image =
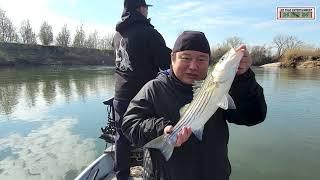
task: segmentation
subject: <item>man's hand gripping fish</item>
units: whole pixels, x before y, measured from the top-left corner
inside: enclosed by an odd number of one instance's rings
[[[165,134],[145,144],[144,148],[155,148],[160,150],[167,161],[169,160],[173,152],[177,139],[177,135],[183,127],[190,127],[194,135],[200,140],[202,140],[202,137],[204,126],[211,116],[216,112],[219,107],[226,110],[229,109],[236,109],[235,104],[229,93],[228,93],[230,89],[238,68],[241,59],[244,53],[240,51],[236,51],[232,47],[228,52],[221,57],[219,61],[215,66],[212,71],[209,72],[206,78],[202,81],[198,81],[194,82],[193,89],[194,89],[193,100],[188,104],[181,108],[180,113],[180,119],[176,125],[173,128],[172,132],[169,134]]]

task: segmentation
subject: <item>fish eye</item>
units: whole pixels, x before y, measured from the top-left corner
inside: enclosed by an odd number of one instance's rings
[[[224,61],[225,57],[225,55],[224,55],[220,58],[219,63],[220,63]]]

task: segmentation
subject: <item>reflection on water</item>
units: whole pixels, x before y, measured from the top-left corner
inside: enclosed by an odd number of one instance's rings
[[[257,79],[264,89],[268,108],[267,118],[262,124],[252,127],[247,127],[231,125],[230,130],[230,134],[229,153],[233,168],[232,179],[242,180],[251,179],[268,180],[275,179],[288,180],[317,179],[318,169],[320,163],[316,157],[320,151],[320,111],[318,110],[320,99],[320,71],[308,69],[266,69],[259,68],[255,69]]]
[[[21,86],[20,86],[16,84],[11,84],[9,85],[1,85],[0,90],[0,109],[1,113],[3,112],[8,115],[9,113],[10,115],[13,111],[13,107],[18,103],[18,92],[20,92]]]
[[[101,89],[112,90],[113,86],[113,77],[112,79],[113,70],[108,68],[103,69],[86,69],[88,68],[79,69],[63,68],[58,70],[47,68],[43,68],[39,69],[28,69],[24,70],[10,69],[1,69],[0,74],[0,114],[9,115],[13,113],[15,108],[18,104],[23,102],[26,107],[35,107],[39,101],[45,101],[46,106],[59,101],[59,98],[63,98],[63,101],[68,102],[74,98],[79,98],[85,101],[87,95],[96,93],[96,91]],[[275,68],[261,69],[259,68],[254,70],[259,74],[259,79],[264,82],[264,88],[273,87],[272,91],[276,92],[280,89],[294,90],[300,88],[301,84],[299,82],[305,83],[309,81],[320,80],[320,75],[316,76],[319,70],[282,69]],[[312,84],[308,84],[308,88],[312,88]]]
[[[47,68],[27,69],[0,69],[0,179],[73,179],[77,174],[103,151],[104,145],[103,141],[98,139],[100,132],[100,127],[104,126],[106,113],[103,101],[113,96],[114,86],[113,69],[106,67],[71,67],[58,69]],[[320,70],[269,69],[255,68],[256,78],[263,88],[268,106],[268,112],[266,122],[254,127],[249,127],[230,125],[230,132],[229,155],[233,170],[231,179],[241,180],[254,179],[265,180],[276,179],[287,180],[316,179],[320,165],[318,158],[320,150],[320,113],[318,109],[320,100]]]
[[[259,77],[264,83],[264,88],[266,85],[266,88],[272,87],[274,92],[275,91],[279,91],[281,89],[294,90],[302,88],[301,84],[309,86],[304,88],[310,88],[310,86],[317,86],[320,80],[319,70],[315,69],[291,69],[269,68],[257,68],[254,72],[258,73]],[[312,84],[315,83],[317,84]]]
[[[103,151],[104,145],[103,141],[98,139],[100,132],[100,127],[104,126],[105,112],[103,101],[113,96],[114,86],[113,74],[115,69],[108,67],[68,67],[59,69],[47,68],[40,68],[12,69],[0,69],[0,76],[0,180],[13,179],[64,179],[69,180],[75,177],[91,162]]]
[[[87,96],[97,93],[104,93],[100,90],[111,90],[114,84],[112,76],[109,75],[113,73],[113,69],[105,67],[105,68],[96,68],[91,69],[83,68],[62,68],[58,70],[49,68],[31,69],[24,69],[20,70],[14,69],[1,69],[0,74],[0,114],[10,117],[16,111],[19,104],[23,104],[24,108],[22,109],[32,108],[40,104],[44,106],[49,106],[52,104],[60,101],[69,103],[72,99],[79,99],[85,101]]]
[[[74,119],[60,119],[62,120],[57,120],[53,123],[45,124],[40,128],[34,130],[25,137],[18,134],[13,134],[5,138],[0,138],[0,152],[6,149],[10,149],[5,158],[0,160],[0,179],[28,179],[32,180],[41,179],[71,179],[69,176],[73,177],[80,172],[85,164],[89,164],[96,155],[94,150],[95,146],[93,139],[81,139],[79,135],[76,135],[71,132],[71,128],[78,122]]]

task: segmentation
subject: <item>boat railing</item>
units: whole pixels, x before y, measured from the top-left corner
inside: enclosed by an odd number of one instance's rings
[[[115,142],[116,130],[115,117],[115,113],[113,105],[113,98],[111,98],[103,102],[104,105],[106,105],[107,115],[106,122],[106,126],[102,128],[101,129],[102,133],[100,137],[98,138],[104,139],[106,142],[106,148],[108,147],[108,143],[109,144],[113,145]],[[132,146],[132,148],[130,158],[130,164],[133,166],[142,165],[143,163],[143,149],[140,147],[136,147]]]

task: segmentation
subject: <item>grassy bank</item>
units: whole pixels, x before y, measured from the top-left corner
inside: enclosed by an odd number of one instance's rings
[[[103,50],[83,48],[60,47],[56,46],[51,46],[31,45],[11,43],[0,43],[0,66],[6,66],[35,65],[114,65],[114,56],[112,50]]]
[[[280,59],[281,65],[283,67],[302,68],[320,68],[320,50],[318,49],[290,49],[289,51],[288,49]]]

